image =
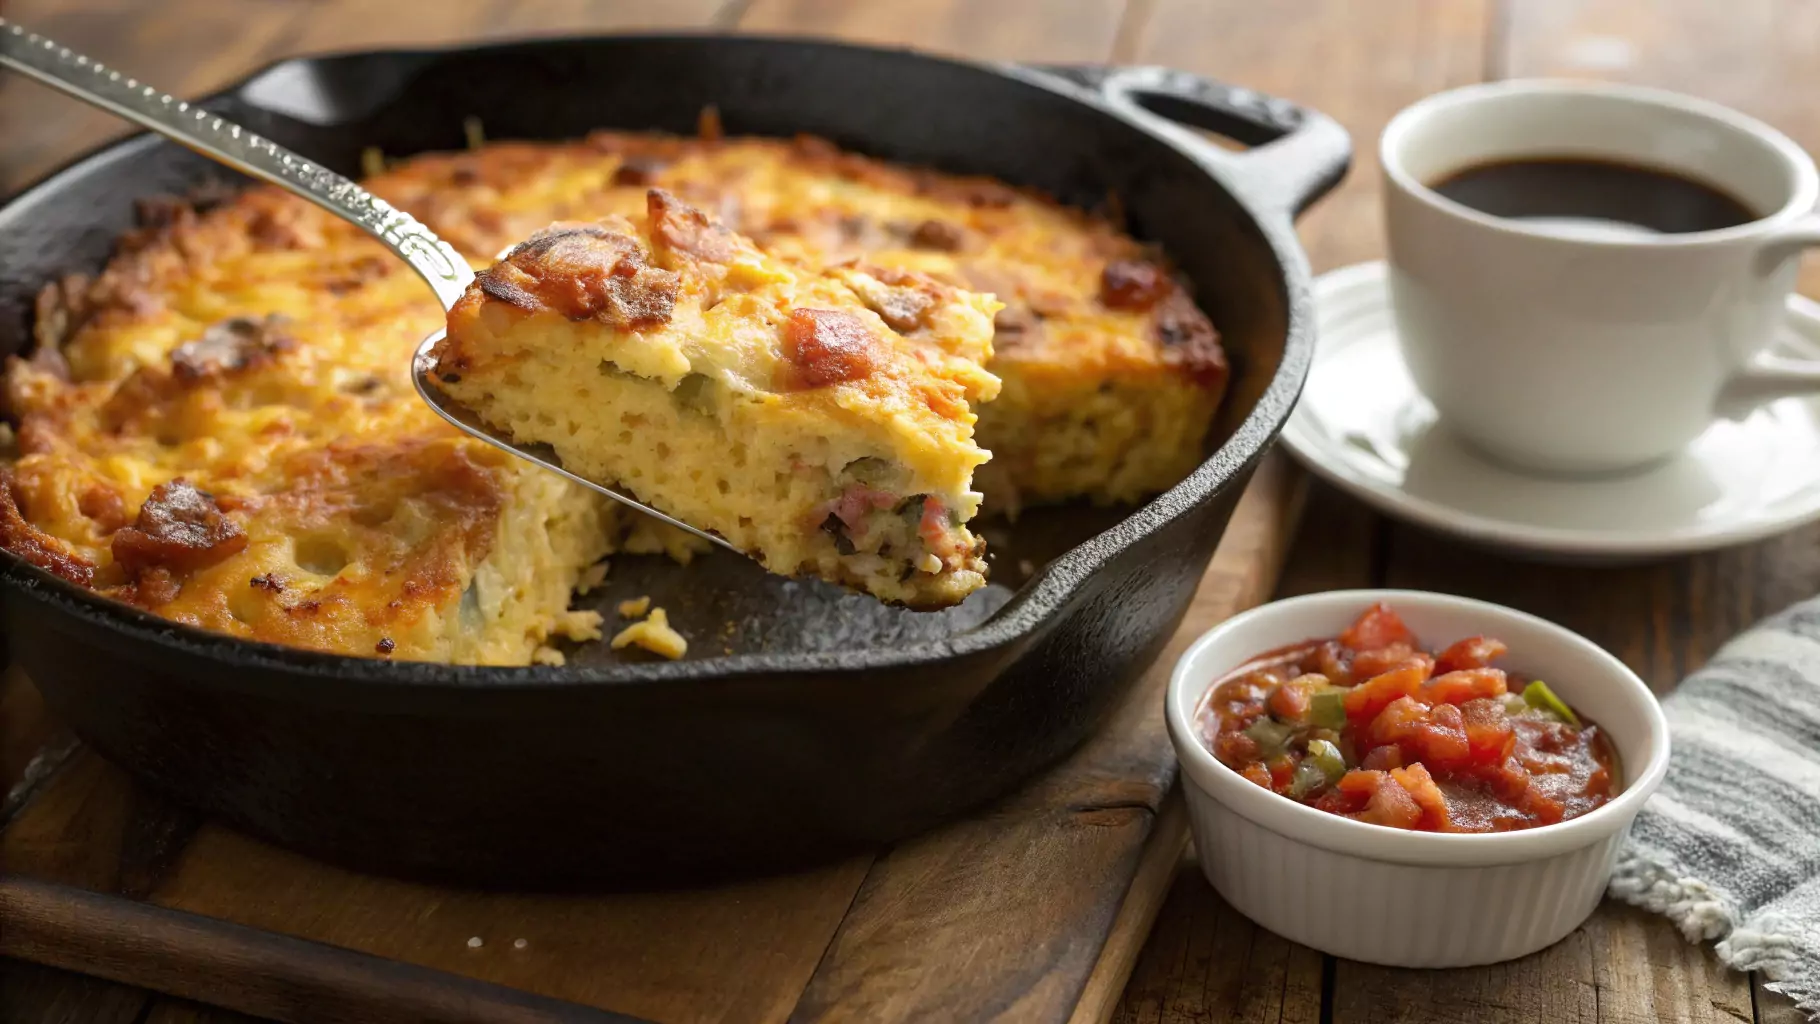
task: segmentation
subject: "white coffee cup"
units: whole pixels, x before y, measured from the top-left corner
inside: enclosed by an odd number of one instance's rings
[[[1658,90],[1578,82],[1516,80],[1473,86],[1431,96],[1397,114],[1382,136],[1391,290],[1402,350],[1413,378],[1451,432],[1500,461],[1545,472],[1592,473],[1639,466],[1675,454],[1719,417],[1737,416],[1778,397],[1820,390],[1820,365],[1766,355],[1794,284],[1800,251],[1820,243],[1820,179],[1812,159],[1790,139],[1764,123],[1715,104]],[[1715,186],[1760,215],[1752,222],[1716,230],[1673,234],[1591,225],[1498,218],[1450,200],[1428,187],[1468,167],[1517,159],[1566,157],[1640,165]]]

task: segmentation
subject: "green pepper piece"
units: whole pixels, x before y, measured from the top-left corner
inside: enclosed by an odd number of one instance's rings
[[[1291,798],[1299,800],[1328,784],[1328,780],[1321,767],[1311,760],[1305,760],[1298,764],[1293,774],[1288,794]]]
[[[1580,721],[1568,705],[1563,701],[1542,681],[1536,680],[1528,683],[1523,692],[1523,698],[1528,705],[1549,712],[1563,721],[1576,727],[1580,726]]]
[[[1348,722],[1344,705],[1344,691],[1339,689],[1317,691],[1311,696],[1309,718],[1313,725],[1337,731],[1343,730]]]
[[[1334,743],[1323,739],[1314,739],[1307,742],[1305,756],[1298,764],[1292,776],[1289,795],[1296,799],[1301,799],[1313,792],[1337,782],[1346,773],[1346,765],[1339,749]]]
[[[1324,739],[1314,739],[1307,743],[1303,765],[1313,764],[1322,772],[1325,782],[1329,784],[1335,783],[1346,774],[1347,768],[1343,755],[1337,745]]]
[[[1293,726],[1278,722],[1266,715],[1259,718],[1244,730],[1244,734],[1255,742],[1259,748],[1261,758],[1268,760],[1283,754],[1290,738],[1295,730]]]

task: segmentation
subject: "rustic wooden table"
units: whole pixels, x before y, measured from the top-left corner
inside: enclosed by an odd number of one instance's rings
[[[1820,113],[1806,90],[1820,84],[1820,6],[1798,0],[1348,0],[918,0],[900,3],[794,0],[9,0],[4,13],[110,63],[182,92],[205,92],[260,64],[296,52],[541,34],[683,27],[825,34],[988,58],[1166,64],[1252,85],[1324,110],[1347,124],[1360,151],[1350,180],[1304,220],[1303,235],[1318,270],[1372,257],[1381,251],[1374,138],[1393,111],[1430,92],[1493,77],[1553,74],[1640,81],[1704,95],[1759,115],[1820,151]],[[1261,931],[1224,904],[1185,862],[1114,1017],[1118,1021],[1513,1021],[1750,1021],[1795,1024],[1799,1015],[1750,976],[1727,972],[1706,948],[1688,944],[1663,920],[1610,903],[1565,942],[1515,964],[1447,972],[1398,971],[1334,960]],[[1337,493],[1316,487],[1281,586],[1284,594],[1373,584],[1425,588],[1478,596],[1537,612],[1591,636],[1664,691],[1752,620],[1820,589],[1820,527],[1751,546],[1642,568],[1561,568],[1511,561],[1385,520]],[[0,960],[0,1021],[223,1022],[247,1018],[35,965]],[[117,122],[21,81],[6,81],[0,96],[0,191],[11,191],[72,154],[120,131]],[[0,706],[0,731],[47,730],[41,714]],[[0,750],[31,750],[33,736],[0,734]],[[16,780],[21,764],[0,763],[0,779]],[[1820,295],[1820,277],[1810,266],[1804,289]]]

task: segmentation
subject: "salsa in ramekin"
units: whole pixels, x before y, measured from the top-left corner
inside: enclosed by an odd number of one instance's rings
[[[1483,833],[1529,829],[1578,817],[1606,803],[1618,785],[1612,749],[1602,731],[1559,699],[1543,680],[1527,678],[1492,665],[1508,652],[1505,644],[1489,636],[1470,637],[1429,653],[1390,607],[1377,603],[1336,638],[1311,640],[1256,656],[1212,686],[1197,718],[1202,741],[1218,760],[1255,784],[1319,810],[1389,827],[1430,832]]]

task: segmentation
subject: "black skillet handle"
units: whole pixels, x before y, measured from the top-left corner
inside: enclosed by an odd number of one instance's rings
[[[1201,162],[1216,168],[1243,198],[1260,207],[1294,217],[1336,185],[1350,166],[1351,142],[1345,130],[1329,117],[1285,100],[1181,71],[1151,66],[1127,67],[1040,65],[1035,69],[1091,90],[1125,116],[1159,132]],[[1213,131],[1255,148],[1241,152],[1224,149],[1185,129],[1181,124]]]

